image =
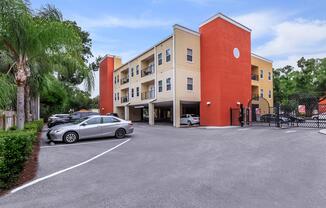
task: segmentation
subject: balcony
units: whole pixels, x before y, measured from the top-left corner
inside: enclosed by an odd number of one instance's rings
[[[256,101],[259,101],[259,94],[252,94],[252,99]]]
[[[122,96],[121,99],[121,103],[125,103],[129,101],[129,97],[127,96]]]
[[[251,74],[251,80],[258,81],[259,81],[259,76],[256,74]]]
[[[149,75],[154,74],[155,70],[155,69],[154,65],[150,65],[150,66],[146,68],[141,70],[141,77],[144,77]]]
[[[155,90],[150,90],[152,91],[146,91],[141,93],[141,99],[143,100],[154,99],[155,97]]]
[[[121,78],[121,82],[120,80],[121,85],[125,84],[129,82],[129,78],[127,77],[123,78]]]

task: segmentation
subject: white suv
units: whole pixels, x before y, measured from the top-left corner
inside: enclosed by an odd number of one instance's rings
[[[199,124],[200,123],[200,119],[198,115],[192,114],[185,114],[181,116],[180,124],[182,125],[186,125],[190,126],[195,124]]]

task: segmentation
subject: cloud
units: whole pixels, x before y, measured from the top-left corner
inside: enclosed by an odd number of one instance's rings
[[[141,17],[127,17],[105,16],[95,18],[91,18],[80,16],[76,18],[78,23],[82,26],[88,29],[99,28],[117,28],[117,27],[133,29],[145,28],[154,27],[164,27],[173,25],[173,21],[162,19],[149,18]]]
[[[297,19],[295,20],[282,22],[275,26],[273,38],[257,48],[256,52],[265,56],[278,56],[282,55],[289,56],[295,54],[307,54],[326,53],[326,21],[314,20]]]
[[[235,20],[244,25],[252,29],[252,38],[255,39],[263,37],[272,33],[275,26],[287,18],[287,17],[292,14],[288,14],[283,16],[278,14],[278,12],[274,11],[257,11],[259,12],[254,12],[237,16],[234,17]]]
[[[296,54],[288,56],[282,59],[278,59],[272,63],[274,68],[279,68],[283,67],[287,65],[290,65],[296,68],[297,68],[297,61],[302,57],[307,58],[305,59],[314,58],[325,58],[326,56],[326,52],[322,53],[318,53],[306,54]]]

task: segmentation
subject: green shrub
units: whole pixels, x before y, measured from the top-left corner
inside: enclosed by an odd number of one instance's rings
[[[0,188],[2,189],[6,188],[16,180],[23,168],[24,163],[27,159],[32,151],[34,141],[36,141],[36,137],[37,131],[33,130],[26,130],[22,131],[16,131],[0,132]]]
[[[44,123],[42,119],[34,121],[26,123],[25,124],[25,130],[37,130],[39,132],[41,131],[44,125]]]
[[[15,126],[13,126],[8,129],[11,131],[17,130],[17,127]]]

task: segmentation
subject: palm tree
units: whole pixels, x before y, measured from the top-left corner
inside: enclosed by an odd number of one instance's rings
[[[12,63],[10,70],[12,70],[15,78],[15,83],[17,87],[17,129],[24,129],[25,114],[24,107],[24,89],[28,79],[31,75],[30,64],[36,59],[42,58],[51,62],[52,59],[59,54],[65,54],[65,56],[76,56],[82,48],[82,46],[80,38],[72,26],[63,22],[47,19],[35,17],[31,11],[22,0],[0,0],[0,50],[4,50],[11,59]]]

